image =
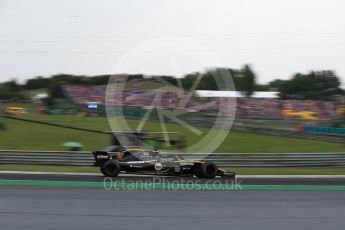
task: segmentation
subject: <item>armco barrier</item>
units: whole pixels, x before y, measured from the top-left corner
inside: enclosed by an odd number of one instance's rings
[[[237,153],[215,153],[211,154],[201,153],[185,153],[180,155],[187,159],[201,160],[201,159],[215,162],[218,166],[228,168],[234,167],[239,168],[267,168],[290,167],[330,167],[334,168],[339,167],[345,167],[345,153],[274,153],[270,154],[256,153],[247,154]],[[28,151],[0,150],[0,165],[36,165],[69,166],[78,166],[82,167],[93,166],[94,160],[91,152],[47,151]]]
[[[304,129],[304,131],[308,132],[317,133],[334,134],[339,135],[345,135],[345,128],[335,128],[329,127],[311,126],[305,126]]]
[[[323,133],[301,132],[297,132],[293,130],[289,130],[269,128],[259,128],[244,126],[234,126],[233,125],[232,130],[241,132],[245,132],[258,134],[262,134],[275,136],[279,136],[296,138],[300,138],[312,140],[327,141],[342,143],[345,143],[345,140],[344,135],[327,134]]]

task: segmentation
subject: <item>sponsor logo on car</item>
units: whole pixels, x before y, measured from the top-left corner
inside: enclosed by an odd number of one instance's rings
[[[158,171],[162,170],[163,166],[161,163],[156,163],[154,166],[154,168],[157,172]]]
[[[97,155],[97,159],[101,160],[104,159],[106,160],[109,159],[109,156],[105,155]]]

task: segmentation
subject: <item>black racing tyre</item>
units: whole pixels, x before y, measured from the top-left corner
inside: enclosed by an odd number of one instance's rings
[[[107,176],[105,174],[104,167],[102,165],[100,168],[101,173],[105,176]]]
[[[198,168],[196,176],[209,179],[211,179],[215,178],[218,172],[218,168],[215,163],[209,162],[205,162]],[[200,175],[197,175],[198,174]]]
[[[113,160],[107,160],[101,167],[101,171],[103,174],[104,175],[108,177],[115,177],[119,174],[120,170],[120,167],[117,161]]]

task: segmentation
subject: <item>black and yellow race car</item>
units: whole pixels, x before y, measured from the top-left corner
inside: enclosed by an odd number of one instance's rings
[[[206,161],[185,159],[182,154],[175,154],[161,153],[158,149],[166,141],[161,137],[163,133],[158,132],[139,132],[135,133],[131,132],[117,132],[115,133],[111,133],[111,145],[102,151],[95,151],[93,154],[95,161],[94,165],[100,168],[104,176],[111,177],[116,177],[120,172],[125,173],[135,173],[152,175],[171,176],[182,176],[191,177],[196,176],[200,178],[206,178],[211,179],[217,176],[231,178],[235,178],[235,173],[219,169],[215,163]],[[185,136],[180,133],[170,133],[165,133],[170,135],[169,144],[169,149],[173,146],[176,147],[177,151],[182,150],[185,146]],[[151,141],[151,145],[146,144]]]
[[[179,155],[160,154],[158,150],[150,150],[130,148],[115,152],[97,151],[93,152],[95,160],[95,166],[99,166],[104,176],[111,177],[116,177],[120,172],[129,173],[135,173],[156,175],[169,176],[178,176],[191,177],[196,176],[200,178],[204,178],[211,179],[217,176],[231,178],[235,178],[235,173],[227,172],[218,168],[215,163],[206,161],[188,160]]]

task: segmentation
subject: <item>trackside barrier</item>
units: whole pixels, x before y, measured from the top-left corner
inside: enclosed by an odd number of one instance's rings
[[[178,154],[187,159],[213,161],[219,166],[229,168],[233,167],[240,168],[267,168],[290,167],[331,167],[336,168],[341,167],[345,167],[345,153],[340,152],[338,153],[269,153],[252,153],[248,154],[236,153],[215,153],[211,154],[201,153],[192,153]],[[93,166],[94,160],[91,152],[81,151],[77,152],[63,151],[39,151],[5,150],[0,150],[0,165],[30,165],[65,166],[75,166],[82,167]],[[169,153],[161,153],[165,155]]]
[[[304,129],[304,131],[309,132],[319,133],[334,134],[341,135],[345,135],[345,128],[336,128],[328,127],[312,126],[305,126]]]

